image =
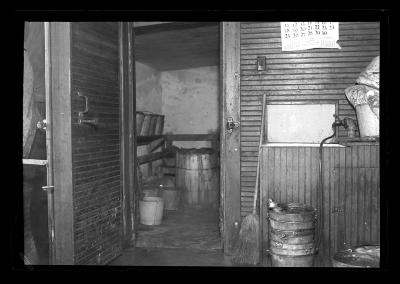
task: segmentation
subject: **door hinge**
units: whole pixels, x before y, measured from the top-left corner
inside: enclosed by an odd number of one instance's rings
[[[226,126],[229,133],[233,133],[232,132],[234,128],[238,128],[240,124],[239,122],[235,121],[234,121],[232,117],[228,117],[227,120]]]

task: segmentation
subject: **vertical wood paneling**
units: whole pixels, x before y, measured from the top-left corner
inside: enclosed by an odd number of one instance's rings
[[[319,172],[319,149],[316,147],[312,147],[311,150],[311,174],[310,172],[311,178],[311,186],[310,191],[311,203],[311,207],[312,205],[315,209],[317,206],[317,196]]]
[[[354,108],[349,104],[344,93],[345,88],[353,84],[360,73],[380,51],[380,22],[339,22],[339,44],[342,49],[314,49],[298,51],[281,51],[280,22],[241,22],[240,27],[240,74],[241,136],[241,157],[257,157],[257,150],[248,143],[258,141],[261,110],[261,97],[266,92],[268,101],[290,101],[297,100],[309,102],[330,101],[338,104],[338,114],[340,118],[349,117],[357,121]],[[257,56],[266,56],[267,69],[263,71],[257,71],[256,62]],[[252,187],[255,183],[255,178],[250,178],[245,185],[241,183],[241,197],[245,196],[248,186]],[[251,201],[241,204],[241,213],[249,212]],[[248,171],[247,176],[256,169],[251,169],[243,165],[240,172]],[[339,129],[338,136],[347,136],[347,130]],[[281,198],[291,198],[292,191],[287,191],[288,196],[285,195]],[[278,185],[291,188],[292,184],[282,184]],[[292,155],[289,151],[286,155]],[[291,164],[285,165],[290,168]]]
[[[312,199],[310,190],[312,187],[311,177],[312,173],[311,162],[311,149],[310,147],[306,147],[305,150],[305,155],[304,159],[306,162],[306,168],[305,166],[306,174],[306,178],[305,197],[306,195],[305,201],[306,199],[305,204],[310,204],[310,206],[312,202],[311,199]]]
[[[344,197],[345,203],[345,223],[344,227],[345,231],[345,239],[344,243],[346,248],[347,248],[352,245],[351,244],[351,228],[352,224],[351,222],[352,210],[351,212],[352,204],[352,190],[351,192],[352,186],[352,158],[351,154],[353,148],[348,146],[345,150],[345,166],[344,170],[345,174],[344,180],[345,178],[345,193]]]
[[[371,243],[379,243],[379,165],[376,161],[379,157],[374,153],[378,153],[379,145],[368,145],[354,146],[343,148],[324,148],[323,179],[323,200],[324,208],[323,221],[324,225],[322,246],[321,248],[323,253],[331,256],[339,250],[353,246]],[[264,205],[267,198],[271,198],[278,202],[301,202],[316,207],[316,202],[318,186],[318,161],[319,147],[263,147],[261,160],[262,168],[261,182],[263,191]],[[268,241],[268,229],[266,220],[263,220],[263,235]],[[261,216],[267,217],[264,211]],[[370,160],[374,155],[375,161]]]
[[[302,148],[298,148],[298,151],[297,160],[299,164],[298,171],[298,185],[297,189],[298,193],[298,202],[301,203],[306,203],[305,197],[306,183],[306,177],[305,175],[307,171],[306,172],[305,166],[306,162],[305,155],[305,151],[304,147],[300,147]]]
[[[331,220],[330,219],[330,202],[329,204],[330,198],[330,173],[332,169],[330,167],[330,163],[331,157],[329,148],[324,148],[323,161],[323,180],[322,189],[317,186],[317,190],[323,192],[323,198],[322,203],[324,207],[324,214],[320,217],[324,219],[323,226],[323,238],[324,242],[322,242],[323,246],[323,251],[329,251],[330,235],[329,233]]]
[[[121,197],[120,116],[119,64],[118,23],[93,22],[87,23],[73,22],[71,26],[71,78],[72,90],[71,94],[72,108],[72,147],[74,191],[75,264],[105,264],[120,254],[122,238],[121,233]],[[89,111],[86,115],[88,119],[98,118],[98,128],[78,124],[78,112],[85,109],[85,100],[77,95],[77,91],[81,91],[88,99],[88,105]]]
[[[372,196],[371,200],[372,204],[372,211],[371,209],[372,217],[372,221],[371,225],[372,233],[372,238],[371,242],[379,242],[380,240],[380,212],[379,208],[380,204],[379,183],[379,169],[375,168],[373,168],[372,173]]]
[[[286,159],[286,176],[285,180],[287,184],[286,190],[287,194],[287,202],[293,202],[293,186],[292,186],[294,181],[293,174],[294,174],[293,169],[293,147],[292,149],[291,147],[286,149],[287,156]]]
[[[351,227],[350,225],[351,234],[350,232],[351,238],[351,243],[357,243],[358,233],[357,219],[358,209],[358,190],[353,190],[359,188],[359,178],[358,157],[357,153],[358,148],[356,148],[352,147],[352,172],[351,195]]]
[[[339,165],[336,167],[339,171],[338,198],[336,203],[337,205],[337,210],[341,210],[337,213],[338,217],[338,221],[337,236],[338,237],[337,244],[337,250],[344,248],[344,246],[346,239],[345,225],[346,225],[346,197],[346,181],[345,177],[346,171],[344,166],[346,162],[345,155],[345,149],[342,148],[338,149],[339,153]]]
[[[287,159],[286,161],[287,152],[287,148],[283,147],[280,152],[281,167],[280,170],[280,193],[279,191],[280,197],[280,202],[286,203],[287,201],[286,179],[287,172],[286,167]]]

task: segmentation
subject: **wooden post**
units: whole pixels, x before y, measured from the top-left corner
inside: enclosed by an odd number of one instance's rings
[[[240,22],[223,22],[221,26],[220,39],[221,37],[221,55],[220,59],[221,75],[221,84],[222,96],[220,121],[221,137],[220,141],[221,181],[221,192],[222,220],[223,224],[222,239],[224,252],[228,254],[232,253],[235,230],[234,226],[235,222],[241,222],[240,210],[241,206],[240,201],[240,128],[236,128],[230,134],[226,128],[227,117],[231,117],[236,121],[240,121]]]
[[[70,46],[71,42],[70,31],[70,23],[64,22],[52,22],[50,25],[50,58],[51,72],[50,76],[51,92],[51,103],[52,141],[53,149],[52,158],[54,174],[54,224],[55,228],[54,233],[54,264],[61,265],[69,265],[74,264],[74,238],[73,215],[73,197],[72,162],[71,117],[71,83],[70,60]]]
[[[119,36],[120,68],[120,83],[121,97],[120,101],[121,117],[121,164],[122,186],[122,211],[123,237],[122,246],[126,248],[132,246],[134,242],[135,208],[134,204],[136,183],[136,174],[135,164],[136,146],[135,135],[136,131],[135,98],[134,70],[133,65],[134,61],[133,57],[132,24],[127,22],[121,22],[119,25]]]

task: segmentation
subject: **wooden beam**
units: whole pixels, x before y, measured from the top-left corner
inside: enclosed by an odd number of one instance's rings
[[[131,23],[123,22],[119,24],[119,37],[120,83],[120,102],[121,124],[120,128],[121,132],[121,165],[122,187],[122,219],[123,239],[122,244],[124,248],[131,247],[134,243],[133,239],[135,207],[134,205],[135,191],[135,159],[134,159],[136,143],[134,138],[135,124],[136,117],[133,114],[135,110],[135,95],[133,85],[133,72],[132,64],[133,60],[132,47],[133,42],[131,37],[132,29]]]
[[[240,22],[222,22],[221,33],[221,74],[222,106],[220,124],[221,134],[220,146],[221,160],[221,170],[220,174],[221,180],[221,204],[223,212],[223,233],[223,248],[225,253],[231,254],[233,250],[234,241],[238,232],[235,227],[236,222],[240,224],[241,220],[240,211],[241,206],[240,195],[240,129],[238,128],[231,133],[226,131],[226,122],[228,117],[232,117],[236,121],[240,121],[240,29]]]
[[[219,22],[171,22],[167,23],[163,23],[155,25],[149,25],[145,26],[137,27],[134,28],[135,36],[139,36],[145,34],[155,33],[159,33],[169,31],[174,31],[178,30],[191,29],[200,27],[211,26],[217,26]]]
[[[74,246],[73,205],[73,187],[72,164],[71,115],[71,81],[70,58],[71,54],[70,47],[71,43],[70,28],[70,23],[64,22],[50,22],[50,52],[51,76],[52,124],[53,155],[54,183],[54,221],[55,225],[54,238],[55,254],[54,264],[61,265],[70,265],[74,264],[75,251]]]
[[[137,157],[139,164],[143,164],[148,163],[153,161],[158,160],[166,156],[169,152],[168,151],[164,151],[162,152],[158,152],[149,154],[142,156]]]
[[[167,139],[173,141],[210,141],[219,140],[219,134],[167,134]]]
[[[23,164],[26,165],[39,165],[43,166],[47,165],[47,160],[43,160],[31,159],[23,159]]]
[[[165,146],[165,140],[166,139],[162,138],[158,140],[156,140],[154,141],[149,144],[148,148],[149,152],[153,152],[157,149],[163,146],[164,144]]]

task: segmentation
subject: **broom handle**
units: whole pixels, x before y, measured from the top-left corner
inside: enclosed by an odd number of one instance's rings
[[[263,94],[262,109],[261,126],[260,135],[258,152],[257,161],[256,179],[256,183],[254,193],[253,210],[253,214],[256,214],[256,209],[259,184],[260,165],[259,165],[262,141],[263,140],[264,130],[265,110],[266,98],[266,94]]]

